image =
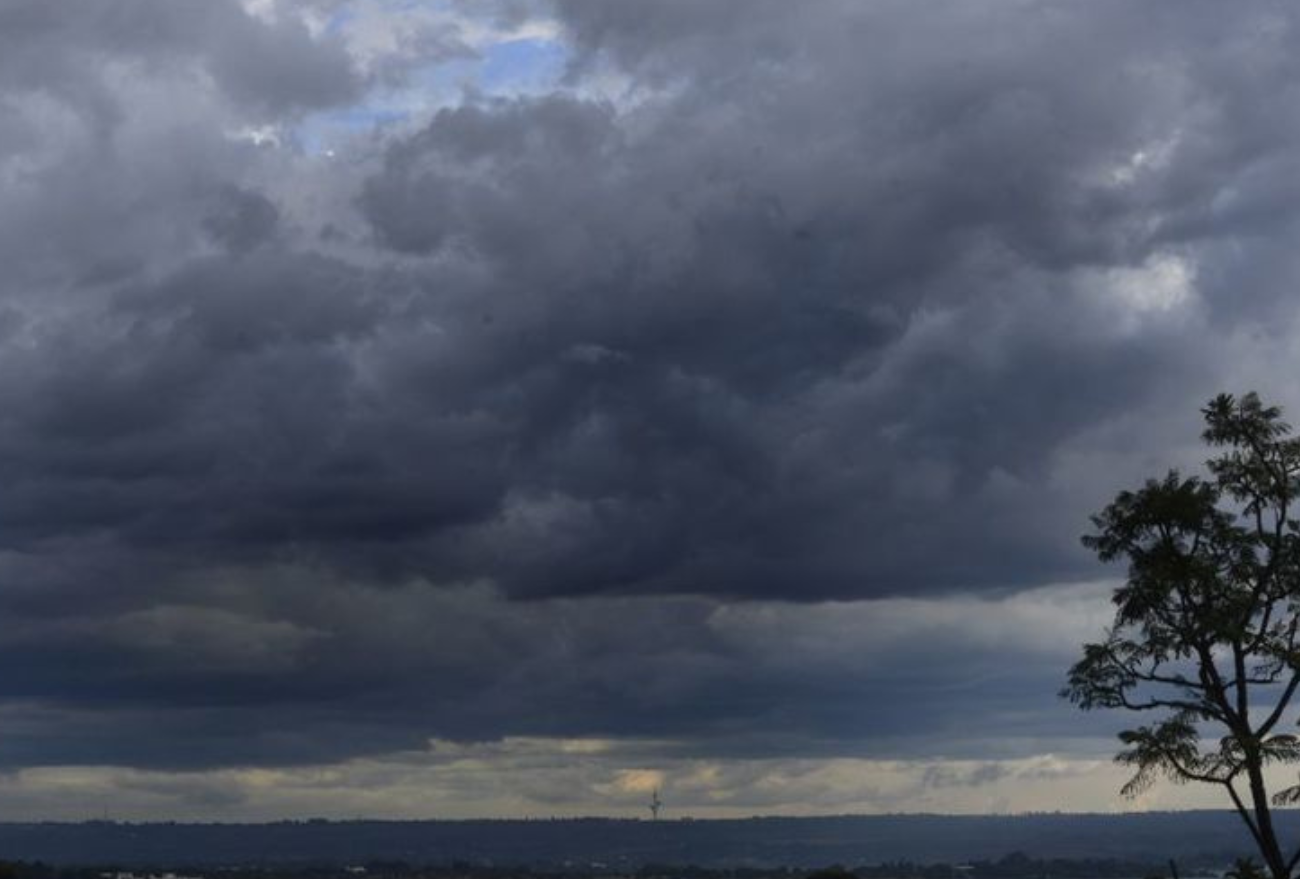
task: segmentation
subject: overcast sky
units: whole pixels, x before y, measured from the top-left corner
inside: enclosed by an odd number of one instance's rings
[[[1200,461],[1198,409],[1215,392],[1251,390],[1300,413],[1300,20],[1283,4],[720,0],[489,2],[397,0],[0,0],[0,819],[640,815],[657,787],[671,815],[928,811],[1100,810],[1222,803],[1193,789],[1160,788],[1124,802],[1109,757],[1122,717],[1080,714],[1055,696],[1081,642],[1101,632],[1116,576],[1079,547],[1091,513],[1142,477]]]

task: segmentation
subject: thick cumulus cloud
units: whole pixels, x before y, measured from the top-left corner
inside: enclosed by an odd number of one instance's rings
[[[107,1],[4,4],[0,26],[0,616],[2,763],[190,767],[305,765],[498,737],[655,741],[655,759],[954,756],[976,761],[1041,754],[1085,734],[1051,699],[1074,643],[1096,630],[1102,590],[1040,587],[1099,576],[1076,542],[1089,514],[1118,489],[1170,463],[1195,461],[1196,407],[1215,391],[1253,388],[1294,407],[1296,232],[1296,22],[1287,12],[1007,2],[995,6],[745,2],[409,4]],[[542,42],[568,61],[549,87],[487,88]],[[440,66],[473,63],[492,73],[457,93]]]
[[[301,19],[287,14],[259,21],[241,3],[161,3],[154,0],[111,0],[105,3],[75,1],[55,6],[30,0],[14,0],[0,12],[4,48],[3,77],[8,88],[51,93],[93,112],[100,120],[111,123],[121,110],[107,80],[131,67],[146,75],[181,76],[216,87],[220,92],[256,115],[272,115],[335,104],[358,94],[358,83],[349,58],[335,41],[315,39]]]
[[[1221,216],[1244,174],[1286,160],[1287,123],[1247,124],[1233,106],[1249,87],[1273,88],[1290,64],[1285,22],[1255,21],[1236,40],[1254,70],[1208,48],[1222,34],[1196,21],[1150,20],[1159,39],[1135,39],[1126,14],[1021,5],[923,16],[902,6],[831,4],[810,18],[774,5],[668,4],[648,10],[622,5],[560,5],[577,47],[575,72],[620,70],[638,91],[624,101],[562,96],[464,106],[439,113],[424,129],[392,142],[358,199],[379,243],[396,254],[472,264],[485,276],[479,327],[456,325],[478,368],[449,394],[472,388],[478,401],[520,391],[525,462],[488,533],[504,553],[491,575],[512,594],[528,596],[616,590],[811,598],[1030,583],[1086,570],[1074,543],[1083,514],[1101,494],[1058,479],[1059,454],[1079,434],[1136,409],[1193,408],[1218,379],[1197,347],[1252,314],[1233,305],[1236,266],[1216,260],[1217,249],[1250,233]],[[1252,276],[1252,298],[1267,311],[1288,275],[1281,267],[1266,289]]]

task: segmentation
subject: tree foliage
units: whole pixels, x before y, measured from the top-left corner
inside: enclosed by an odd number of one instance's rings
[[[1104,561],[1128,561],[1127,581],[1114,592],[1115,618],[1101,642],[1086,644],[1062,694],[1084,709],[1125,709],[1151,719],[1119,734],[1123,747],[1116,759],[1135,771],[1122,791],[1134,796],[1160,778],[1221,786],[1246,824],[1272,877],[1288,879],[1300,862],[1300,852],[1286,853],[1274,832],[1272,808],[1300,801],[1300,785],[1269,793],[1265,768],[1300,761],[1300,737],[1282,730],[1288,706],[1300,683],[1300,527],[1296,519],[1300,496],[1300,444],[1276,407],[1266,406],[1252,392],[1239,398],[1224,393],[1203,408],[1206,425],[1202,437],[1217,453],[1207,461],[1206,476],[1184,476],[1175,471],[1120,495],[1092,520],[1096,530],[1082,541]]]

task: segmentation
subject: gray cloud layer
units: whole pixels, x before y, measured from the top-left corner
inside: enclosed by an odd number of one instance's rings
[[[413,747],[428,737],[652,736],[704,754],[1043,751],[1043,742],[1074,733],[1065,713],[1047,708],[1069,653],[951,638],[956,625],[871,650],[899,597],[924,597],[917,618],[941,615],[955,593],[997,598],[1099,573],[1076,543],[1088,512],[1140,474],[1189,458],[1196,406],[1219,388],[1256,387],[1289,404],[1295,306],[1296,21],[1280,7],[1233,12],[1202,4],[558,3],[552,9],[571,58],[564,80],[545,95],[468,94],[440,111],[376,126],[364,121],[375,93],[418,74],[410,47],[472,56],[474,14],[502,27],[529,14],[523,6],[463,13],[462,27],[396,42],[390,64],[349,49],[343,3],[12,2],[0,9],[0,620],[5,764],[117,762],[169,767],[321,761]],[[322,148],[303,135],[315,113],[357,114],[356,136]]]

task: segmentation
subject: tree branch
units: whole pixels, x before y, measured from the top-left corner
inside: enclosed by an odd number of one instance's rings
[[[1277,723],[1286,709],[1300,684],[1300,670],[1295,670],[1283,693],[1279,698],[1277,703],[1269,715],[1257,730],[1256,735],[1263,738]]]
[[[1246,824],[1252,836],[1262,851],[1263,848],[1263,841],[1258,828],[1234,787],[1230,781],[1225,781],[1224,785],[1238,813]]]

